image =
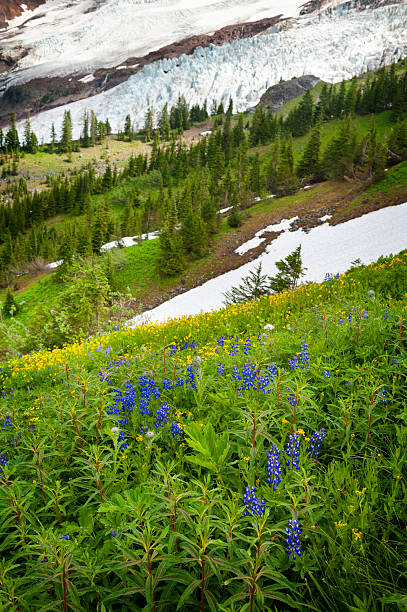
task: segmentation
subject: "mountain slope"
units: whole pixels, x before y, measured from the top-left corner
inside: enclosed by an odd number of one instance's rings
[[[310,73],[326,80],[337,81],[397,60],[407,54],[404,34],[406,26],[406,1],[397,0],[388,7],[374,0],[307,4],[304,8],[299,1],[231,0],[199,0],[192,5],[181,0],[148,2],[121,0],[95,3],[91,0],[66,3],[59,0],[50,0],[31,14],[31,19],[23,25],[24,15],[13,22],[0,37],[2,52],[13,69],[0,76],[1,113],[0,124],[6,124],[13,110],[21,117],[29,110],[33,113],[93,96],[93,100],[71,107],[74,113],[88,106],[100,114],[106,114],[116,128],[128,111],[133,111],[135,126],[139,126],[149,102],[158,112],[167,101],[171,106],[179,93],[185,93],[191,101],[233,97],[241,109],[257,103],[264,91],[279,80]],[[45,119],[59,121],[62,112]]]

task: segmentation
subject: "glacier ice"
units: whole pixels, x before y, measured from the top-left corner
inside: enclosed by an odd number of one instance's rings
[[[111,90],[40,114],[32,118],[31,124],[40,140],[49,138],[51,122],[59,129],[65,109],[71,111],[74,128],[74,137],[79,137],[84,110],[93,110],[100,119],[109,119],[114,132],[122,128],[125,115],[130,112],[136,129],[142,126],[147,107],[152,106],[156,112],[160,111],[166,102],[171,106],[175,104],[179,95],[184,95],[190,106],[208,99],[208,106],[214,100],[233,98],[236,110],[241,111],[256,104],[266,89],[280,80],[306,74],[316,74],[325,81],[337,82],[407,56],[407,3],[363,11],[345,9],[343,5],[329,12],[316,16],[309,15],[298,18],[290,29],[274,28],[253,38],[238,40],[222,46],[198,47],[192,55],[162,60],[146,66],[138,73]],[[23,131],[23,121],[17,127]]]

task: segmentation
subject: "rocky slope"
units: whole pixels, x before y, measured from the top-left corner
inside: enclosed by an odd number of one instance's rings
[[[46,0],[26,0],[25,5],[17,0],[2,0],[0,7],[0,30],[8,28],[8,22],[12,20],[17,17],[20,17],[26,10],[30,11],[38,7],[46,2]]]
[[[259,104],[261,104],[266,107],[270,107],[271,105],[273,111],[278,111],[286,102],[303,94],[305,91],[313,89],[320,80],[319,78],[312,75],[304,75],[304,76],[279,83],[271,87],[261,96]]]

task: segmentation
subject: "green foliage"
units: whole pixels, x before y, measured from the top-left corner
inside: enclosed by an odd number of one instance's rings
[[[102,334],[59,350],[44,351],[2,362],[1,378],[3,395],[0,410],[0,608],[7,610],[239,610],[246,611],[308,609],[332,611],[404,609],[406,587],[405,560],[407,552],[405,463],[407,452],[405,296],[407,253],[366,266],[355,268],[342,277],[220,311],[163,325]],[[247,486],[256,488],[255,495],[265,501],[264,516],[245,515],[243,497]],[[286,555],[288,520],[299,520],[301,556]],[[271,444],[280,450],[281,480],[274,489],[266,471]],[[295,431],[299,444],[298,469],[286,465],[288,436]],[[309,454],[310,438],[324,427],[327,432],[316,457]],[[141,388],[155,390],[148,399],[149,413],[140,413]],[[169,421],[156,427],[157,413],[166,404],[169,410]],[[170,427],[177,423],[180,432],[173,438]],[[273,321],[272,335],[263,331]]]
[[[233,287],[230,291],[224,292],[225,299],[224,301],[225,305],[236,304],[241,304],[254,299],[258,299],[260,296],[270,294],[269,280],[267,276],[262,274],[262,267],[260,262],[254,270],[250,271],[248,275],[242,279],[242,283],[237,287]]]
[[[2,307],[2,313],[4,317],[12,317],[19,312],[19,307],[12,292],[9,287],[8,289]]]
[[[279,293],[283,291],[292,291],[297,285],[300,279],[304,274],[306,270],[302,263],[301,252],[301,245],[285,258],[285,259],[275,262],[278,272],[275,276],[270,278],[269,286],[271,291],[275,293]]]

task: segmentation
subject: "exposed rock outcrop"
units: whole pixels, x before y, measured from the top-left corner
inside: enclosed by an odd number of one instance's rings
[[[278,111],[286,102],[303,94],[305,91],[313,89],[320,80],[318,77],[311,75],[305,75],[298,78],[294,78],[290,80],[281,82],[269,88],[262,96],[259,103],[267,108],[271,106],[273,111]]]
[[[46,0],[27,0],[23,3],[19,0],[2,0],[0,4],[0,30],[7,28],[7,21],[19,16],[23,13],[22,5],[26,5],[27,9],[31,10],[38,7],[46,2]]]

